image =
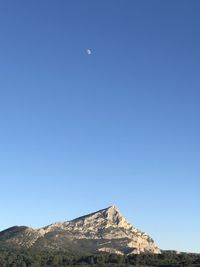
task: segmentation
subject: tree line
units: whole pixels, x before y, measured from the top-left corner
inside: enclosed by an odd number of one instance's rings
[[[129,266],[146,267],[200,267],[200,254],[184,253],[177,254],[173,253],[153,254],[146,254],[130,255],[126,256],[114,254],[105,254],[83,255],[72,255],[66,252],[60,251],[55,252],[43,251],[37,252],[39,251],[27,250],[23,251],[9,250],[0,250],[0,267],[57,267],[74,266],[107,267],[125,267]]]

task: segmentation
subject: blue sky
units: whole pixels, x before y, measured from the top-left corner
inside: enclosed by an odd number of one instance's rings
[[[200,222],[199,204],[200,170],[200,104],[200,49],[200,1],[168,0],[137,1],[107,0],[96,1],[90,0],[29,1],[0,1],[0,178],[1,184],[0,205],[1,215],[0,230],[16,225],[29,225],[33,227],[40,227],[56,221],[67,220],[111,205],[115,203],[131,223],[150,234],[161,248],[200,252],[199,242],[200,238],[199,226]],[[91,56],[85,52],[88,48],[92,50]]]

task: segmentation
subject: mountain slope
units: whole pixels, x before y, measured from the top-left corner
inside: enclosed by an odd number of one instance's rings
[[[112,206],[105,209],[80,217],[70,221],[56,223],[36,230],[28,227],[13,227],[0,232],[0,246],[32,248],[39,249],[56,250],[60,249],[75,253],[80,252],[92,253],[97,252],[105,252],[122,254],[139,253],[143,252],[160,253],[160,249],[155,244],[152,238],[131,225],[126,220],[115,206]]]

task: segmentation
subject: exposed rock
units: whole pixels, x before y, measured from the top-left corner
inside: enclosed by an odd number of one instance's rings
[[[42,249],[60,249],[74,251],[85,251],[91,253],[97,251],[121,254],[128,254],[145,252],[156,253],[160,253],[160,249],[155,244],[152,238],[131,225],[126,220],[115,206],[110,207],[75,219],[70,221],[56,223],[43,228],[34,230],[34,229],[26,227],[13,227],[1,232],[0,233],[0,245],[23,247],[29,248],[32,247]]]

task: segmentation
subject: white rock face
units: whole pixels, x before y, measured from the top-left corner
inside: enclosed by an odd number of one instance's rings
[[[58,229],[72,233],[72,239],[86,239],[119,240],[119,243],[123,241],[123,247],[127,248],[130,253],[138,253],[145,252],[160,253],[160,249],[156,246],[152,238],[151,239],[148,235],[134,227],[123,217],[116,206],[112,206],[107,208],[85,216],[67,222],[54,224],[47,227],[43,229],[46,233]],[[105,246],[98,249],[100,251],[113,251],[110,246],[106,247]],[[124,253],[119,250],[117,253],[122,254]],[[117,251],[115,248],[115,252]],[[126,241],[123,240],[126,239]]]
[[[70,221],[56,223],[40,229],[34,230],[30,228],[24,228],[23,231],[18,231],[19,233],[14,235],[10,234],[10,238],[6,241],[12,244],[13,242],[18,245],[27,247],[38,246],[55,249],[65,248],[67,246],[71,247],[78,244],[82,244],[82,247],[88,247],[90,243],[90,252],[98,251],[121,254],[128,254],[145,252],[160,253],[160,249],[155,244],[153,240],[148,235],[129,224],[119,211],[115,205],[110,207]],[[0,242],[1,240],[1,232],[0,233]]]
[[[112,254],[117,254],[121,255],[125,254],[116,249],[112,248],[102,247],[103,248],[99,248],[98,251],[103,252],[111,253]]]

